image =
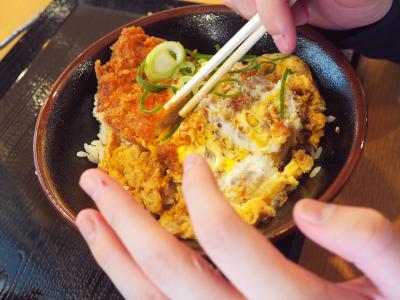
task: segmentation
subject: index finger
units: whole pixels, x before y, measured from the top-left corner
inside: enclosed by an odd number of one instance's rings
[[[82,175],[80,183],[83,188],[92,198],[107,222],[116,233],[128,251],[133,257],[138,265],[152,282],[167,296],[174,299],[207,299],[215,297],[222,299],[226,298],[233,299],[241,298],[240,294],[217,273],[209,265],[203,258],[181,243],[160,226],[158,222],[146,211],[115,181],[105,173],[97,169],[92,169],[87,171]]]
[[[267,294],[269,299],[324,299],[327,293],[334,299],[357,299],[352,295],[348,295],[344,289],[333,288],[332,284],[301,268],[285,258],[273,245],[252,226],[244,223],[225,199],[219,190],[213,175],[204,159],[196,155],[190,155],[185,162],[185,174],[183,180],[183,190],[196,236],[207,254],[230,281],[249,299],[264,299]]]

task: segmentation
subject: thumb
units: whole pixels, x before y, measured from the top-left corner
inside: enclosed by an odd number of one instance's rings
[[[293,52],[296,47],[296,31],[295,24],[288,1],[278,0],[256,0],[257,10],[259,14],[261,19],[267,30],[271,35],[275,43],[278,48],[282,53],[289,54]]]
[[[371,209],[341,206],[323,203],[311,200],[302,200],[295,205],[294,212],[294,218],[297,225],[303,233],[318,244],[355,264],[359,269],[365,273],[369,278],[388,299],[394,299],[400,295],[400,287],[399,283],[400,273],[400,235],[393,226],[386,218],[376,211]]]

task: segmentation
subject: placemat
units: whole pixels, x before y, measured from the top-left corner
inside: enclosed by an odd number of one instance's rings
[[[82,238],[61,219],[47,201],[38,183],[35,173],[32,155],[32,142],[35,123],[40,108],[57,77],[68,64],[83,50],[101,36],[131,20],[150,12],[169,8],[183,4],[172,1],[158,1],[154,0],[130,1],[60,0],[52,3],[35,23],[24,37],[0,64],[0,233],[0,299],[117,299],[122,298],[106,276],[95,263]],[[297,260],[302,244],[302,235],[296,235],[280,241],[277,246],[291,259]]]

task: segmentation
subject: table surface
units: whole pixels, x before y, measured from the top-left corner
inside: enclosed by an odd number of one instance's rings
[[[369,115],[369,127],[364,152],[354,173],[346,186],[334,202],[340,204],[365,206],[377,209],[390,218],[400,230],[400,161],[398,157],[400,153],[400,96],[400,86],[398,80],[400,76],[400,66],[386,61],[361,58],[357,70],[364,87],[368,105]],[[353,278],[359,274],[354,266],[338,257],[322,249],[310,241],[306,240],[299,263],[314,272],[326,278],[336,281]],[[51,0],[37,0],[33,1],[17,0],[1,0],[0,5],[0,40],[2,40],[40,11],[48,4]],[[193,0],[193,2],[203,2],[218,3],[223,1],[217,0]],[[8,48],[0,51],[0,60],[13,45],[12,43]]]
[[[19,28],[28,22],[33,18],[49,4],[52,0],[35,0],[31,1],[21,0],[0,0],[0,42],[4,40],[12,34]],[[0,50],[0,60],[4,57],[15,44],[24,33],[23,31],[22,33],[3,49]]]

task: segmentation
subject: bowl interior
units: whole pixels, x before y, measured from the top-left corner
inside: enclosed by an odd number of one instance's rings
[[[83,149],[83,144],[95,139],[100,126],[92,116],[93,101],[97,86],[93,63],[99,58],[104,64],[110,57],[110,46],[118,36],[116,32],[108,41],[91,54],[78,58],[72,72],[54,88],[53,102],[48,111],[48,120],[37,142],[42,144],[43,153],[36,153],[38,160],[42,159],[50,182],[47,188],[54,200],[63,202],[61,206],[69,207],[73,214],[84,208],[93,207],[93,203],[78,186],[79,176],[85,169],[95,167],[85,159],[76,157],[76,153]],[[290,195],[289,201],[279,210],[275,218],[260,225],[260,229],[270,237],[286,229],[284,225],[291,224],[291,210],[297,200],[304,197],[320,198],[338,175],[345,164],[353,145],[356,133],[358,114],[355,103],[354,81],[350,80],[348,73],[332,54],[332,50],[327,50],[324,43],[310,38],[310,34],[307,28],[301,30],[298,39],[298,46],[295,53],[309,65],[320,91],[327,103],[327,115],[336,116],[336,121],[326,126],[326,136],[322,139],[323,155],[315,164],[322,166],[322,171],[314,178],[304,176],[298,189]],[[196,13],[189,15],[175,16],[154,22],[140,22],[147,34],[171,40],[180,41],[186,48],[195,49],[205,53],[214,53],[214,44],[225,44],[246,21],[240,17],[227,11],[222,12]],[[277,51],[271,39],[266,36],[255,46],[251,52],[258,55]],[[336,126],[340,126],[340,134],[335,133]],[[42,113],[41,118],[47,117]]]

